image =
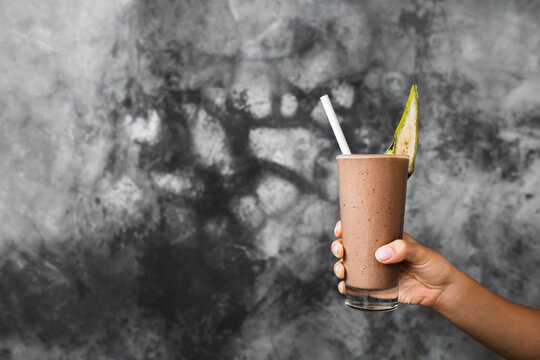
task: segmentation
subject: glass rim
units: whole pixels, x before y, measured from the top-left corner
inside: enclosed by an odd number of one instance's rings
[[[345,158],[401,158],[410,159],[409,155],[386,154],[348,154],[346,155],[342,154],[338,154],[340,155],[336,155],[336,159]]]

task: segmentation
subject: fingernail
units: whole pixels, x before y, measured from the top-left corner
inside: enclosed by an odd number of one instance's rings
[[[337,238],[337,224],[334,229],[334,234]]]
[[[332,253],[335,255],[337,255],[337,245],[333,245],[331,248]]]
[[[343,272],[343,266],[340,264],[339,263],[336,267],[336,273],[338,273],[338,274]]]
[[[389,259],[393,256],[393,252],[391,248],[386,246],[385,246],[378,249],[375,254],[376,258],[380,261],[384,261]]]

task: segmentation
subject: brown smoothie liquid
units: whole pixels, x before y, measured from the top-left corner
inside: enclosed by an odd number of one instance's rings
[[[345,251],[344,262],[346,273],[345,282],[349,292],[351,287],[358,289],[371,290],[383,290],[397,288],[399,276],[399,265],[383,265],[376,261],[375,252],[378,248],[394,240],[402,238],[408,171],[408,156],[398,155],[338,155],[337,160],[339,183],[339,192],[342,228],[342,239]]]

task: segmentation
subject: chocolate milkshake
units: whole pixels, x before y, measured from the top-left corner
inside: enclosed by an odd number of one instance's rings
[[[344,256],[346,293],[345,304],[356,309],[383,311],[395,309],[398,303],[398,289],[399,269],[398,265],[382,265],[375,258],[375,251],[380,247],[396,239],[402,238],[409,157],[404,155],[338,155],[337,160],[339,183],[339,192],[342,228],[342,239],[345,251]]]

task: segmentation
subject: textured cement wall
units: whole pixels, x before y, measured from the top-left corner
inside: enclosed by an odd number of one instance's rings
[[[455,265],[502,295],[532,306],[540,307],[540,193],[540,5],[533,1],[287,1],[239,0],[217,1],[122,0],[36,1],[0,0],[0,358],[7,359],[492,359],[497,357],[427,308],[403,306],[393,313],[368,314],[346,309],[337,293],[329,247],[338,213],[335,155],[338,150],[317,98],[329,92],[354,153],[380,153],[389,144],[412,82],[418,82],[421,108],[420,144],[415,173],[409,183],[405,229],[448,257]]]

